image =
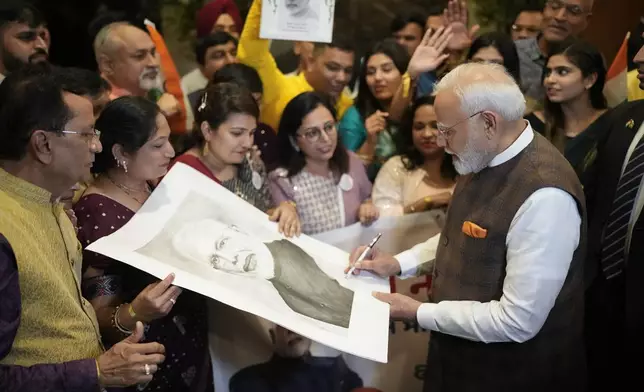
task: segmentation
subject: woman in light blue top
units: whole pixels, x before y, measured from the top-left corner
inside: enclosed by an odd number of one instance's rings
[[[368,167],[367,171],[370,179],[374,179],[381,165],[390,157],[396,154],[396,149],[393,137],[397,130],[397,125],[392,121],[388,121],[388,110],[393,98],[403,81],[403,75],[407,68],[409,61],[409,56],[406,50],[393,39],[387,39],[376,44],[365,57],[360,74],[359,92],[355,105],[347,110],[339,125],[339,131],[341,139],[347,149],[356,152],[361,159]]]

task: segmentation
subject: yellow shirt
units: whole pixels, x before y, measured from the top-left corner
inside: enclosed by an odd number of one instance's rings
[[[628,101],[633,101],[637,100],[644,99],[644,90],[640,89],[639,85],[640,83],[638,77],[638,70],[633,70],[627,73],[627,81]]]
[[[262,0],[255,0],[250,8],[239,43],[237,57],[243,63],[254,68],[258,73],[262,81],[264,90],[260,121],[267,124],[277,131],[283,110],[292,99],[303,92],[313,91],[312,87],[306,80],[303,74],[286,76],[278,68],[269,48],[269,40],[259,39]],[[353,100],[344,91],[336,102],[337,119],[340,120],[348,108],[353,105]]]

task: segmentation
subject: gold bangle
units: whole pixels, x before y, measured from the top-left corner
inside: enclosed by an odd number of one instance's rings
[[[133,308],[132,304],[130,303],[128,307],[128,313],[133,319],[136,318],[136,313]]]
[[[288,200],[287,202],[286,200],[286,203],[291,205],[294,207],[292,208],[297,208],[297,204],[293,201],[292,200]]]
[[[423,198],[424,203],[429,204],[433,201],[432,200],[431,196],[427,196]]]
[[[97,377],[100,381],[100,379],[101,374],[99,364],[97,359],[95,359],[96,368],[97,372]]]
[[[405,72],[402,77],[403,93],[403,98],[407,98],[409,96],[411,89],[412,91],[412,86],[415,82],[415,78],[412,78],[409,72]]]

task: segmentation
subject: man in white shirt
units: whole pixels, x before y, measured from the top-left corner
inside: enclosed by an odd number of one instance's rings
[[[585,202],[581,184],[568,162],[548,141],[533,131],[529,123],[522,119],[526,102],[517,84],[502,66],[490,64],[463,64],[446,75],[436,87],[435,109],[439,123],[438,142],[452,155],[455,166],[460,175],[442,233],[394,257],[377,251],[367,260],[358,265],[358,269],[371,270],[382,276],[402,275],[406,277],[421,273],[433,273],[431,303],[424,304],[400,294],[374,294],[378,298],[391,305],[391,318],[418,320],[420,326],[431,331],[425,391],[584,391],[585,371],[583,340],[583,254],[585,239]],[[357,256],[359,249],[352,256],[352,262]]]

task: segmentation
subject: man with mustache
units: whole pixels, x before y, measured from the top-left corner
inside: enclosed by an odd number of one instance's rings
[[[297,19],[304,20],[308,19],[317,20],[318,16],[316,12],[311,7],[310,0],[284,0],[284,4],[287,11],[290,17]]]
[[[354,292],[342,286],[320,269],[314,259],[302,249],[288,240],[282,240],[266,243],[256,240],[233,225],[227,225],[211,219],[204,219],[196,222],[190,222],[178,229],[172,240],[172,247],[182,257],[197,263],[205,264],[219,271],[242,276],[268,280],[275,288],[288,307],[302,315],[343,328],[349,327]]]
[[[644,99],[620,104],[610,114],[613,120],[608,125],[608,138],[599,143],[594,176],[584,185],[588,208],[588,247],[585,271],[587,288],[585,313],[586,345],[590,391],[625,390],[627,385],[641,378],[634,355],[641,355],[644,345],[641,334],[644,329],[644,262],[644,220],[642,214],[644,199]],[[644,45],[640,44],[639,52],[634,57],[640,89],[644,91]],[[639,34],[644,39],[644,31]]]
[[[161,72],[159,57],[152,39],[145,31],[126,22],[116,22],[103,27],[97,35],[94,41],[94,50],[100,75],[109,82],[112,88],[110,98],[114,99],[125,95],[131,95],[148,97],[156,102],[166,117],[170,117],[179,112],[179,102],[170,94],[163,92],[163,76]]]
[[[593,0],[548,0],[543,10],[542,32],[537,37],[516,41],[516,44],[520,62],[521,86],[525,95],[540,103],[545,95],[542,83],[542,75],[548,53],[552,45],[563,41],[572,36],[579,36],[587,27],[592,15]]]
[[[438,144],[451,154],[460,177],[453,194],[442,233],[394,257],[377,250],[356,268],[371,270],[382,276],[432,274],[431,303],[422,303],[398,293],[376,293],[375,297],[390,304],[390,317],[414,321],[431,332],[424,390],[433,392],[476,391],[566,392],[583,390],[586,379],[583,340],[583,269],[586,233],[585,205],[583,189],[575,172],[559,151],[524,120],[525,100],[515,80],[500,64],[468,63],[459,66],[443,77],[436,87],[435,108],[438,124]],[[351,254],[354,263],[364,247]]]
[[[44,20],[38,10],[31,5],[20,0],[3,0],[0,6],[0,83],[4,80],[5,76],[27,64],[48,61],[49,35]]]

